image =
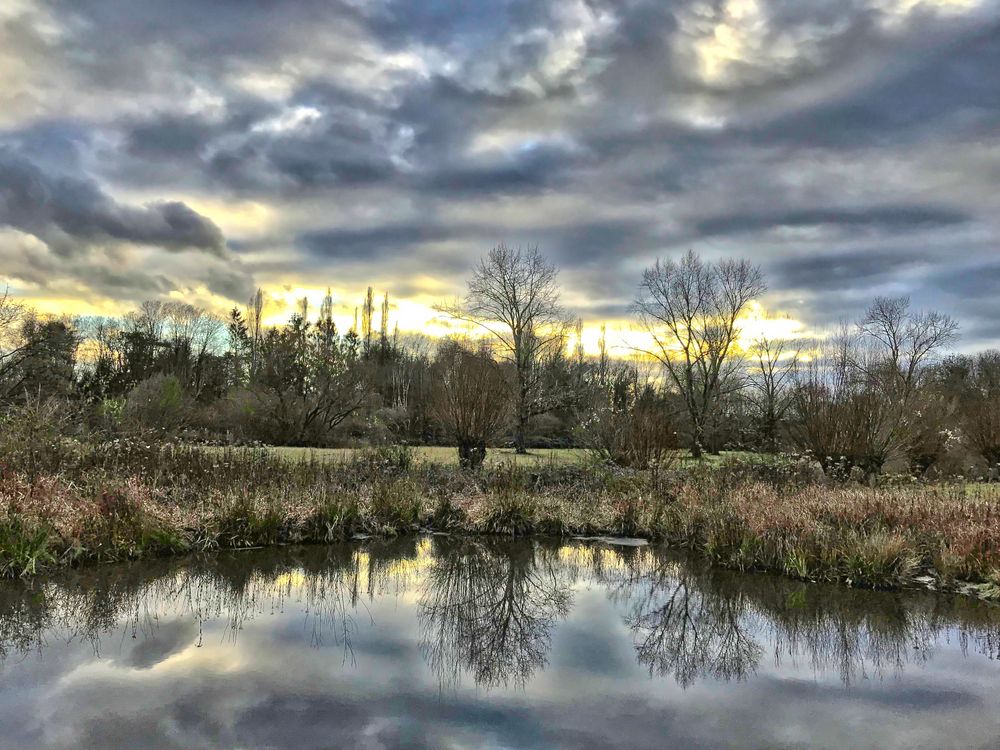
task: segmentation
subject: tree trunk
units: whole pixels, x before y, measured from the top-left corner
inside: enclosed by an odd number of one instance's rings
[[[527,454],[526,440],[527,426],[529,417],[527,411],[527,394],[522,388],[518,395],[516,422],[514,437],[515,453],[522,455]]]
[[[704,451],[704,426],[698,417],[693,418],[692,443],[690,450],[693,458],[698,459],[702,458]]]
[[[486,454],[486,446],[483,444],[471,445],[473,444],[459,444],[458,449],[460,467],[464,469],[475,469],[483,464]]]
[[[514,438],[515,453],[523,455],[527,453],[525,431],[524,427],[519,423],[515,429]]]

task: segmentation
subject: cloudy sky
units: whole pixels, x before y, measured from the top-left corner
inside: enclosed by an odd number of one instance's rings
[[[500,1],[388,0],[2,0],[0,17],[0,282],[45,310],[116,314],[147,298],[178,297],[222,310],[264,287],[272,317],[281,317],[295,298],[332,288],[342,319],[349,320],[367,285],[391,291],[400,328],[430,330],[431,304],[458,293],[473,262],[496,241],[537,244],[561,268],[567,304],[590,324],[623,321],[643,267],[691,248],[707,257],[746,255],[764,267],[770,284],[765,308],[814,330],[854,316],[874,294],[902,294],[961,318],[966,347],[1000,340],[1000,0],[619,0]]]

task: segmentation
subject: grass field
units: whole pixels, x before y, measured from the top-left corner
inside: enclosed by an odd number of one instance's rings
[[[491,466],[498,466],[513,463],[518,466],[574,465],[585,462],[590,454],[586,449],[578,448],[544,449],[534,449],[525,455],[519,455],[511,448],[490,448],[487,453],[486,463]],[[316,460],[326,462],[346,462],[363,450],[356,448],[314,448],[279,446],[266,448],[269,452],[286,459]],[[454,447],[444,446],[416,446],[412,448],[414,457],[417,462],[431,462],[457,466],[457,452]],[[738,452],[724,452],[716,456],[705,456],[702,461],[710,463],[717,463],[728,457],[738,457],[745,454]],[[678,454],[678,464],[689,465],[695,462],[688,453]]]
[[[512,448],[490,449],[487,454],[487,462],[491,465],[497,465],[513,462],[520,466],[578,463],[586,458],[587,452],[581,449],[545,449],[535,450],[526,455],[517,455]],[[349,448],[312,448],[290,447],[271,447],[267,450],[284,458],[314,459],[324,461],[348,461],[363,449]],[[414,459],[419,462],[430,462],[446,464],[457,464],[457,451],[454,447],[444,446],[417,446],[412,448]]]

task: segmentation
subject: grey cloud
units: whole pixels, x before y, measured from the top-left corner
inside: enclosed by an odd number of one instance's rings
[[[49,171],[8,147],[0,147],[0,226],[14,229],[0,246],[0,267],[5,278],[17,284],[28,284],[43,295],[74,296],[83,285],[94,297],[133,301],[166,295],[176,290],[203,287],[228,299],[245,299],[254,285],[250,274],[228,249],[219,226],[181,201],[156,201],[140,207],[117,202],[90,178]],[[199,256],[195,264],[177,257],[182,254]],[[40,242],[27,242],[29,235]]]
[[[163,252],[139,257],[128,251],[120,252],[114,247],[94,247],[66,255],[57,254],[49,246],[25,241],[26,237],[0,235],[0,266],[4,279],[16,286],[28,283],[36,295],[63,298],[79,295],[81,286],[85,288],[88,299],[108,299],[131,302],[165,296],[177,290],[193,290],[202,285],[215,294],[234,300],[245,300],[254,287],[253,277],[236,259],[203,255],[198,263],[178,263],[175,255]]]
[[[589,219],[567,226],[549,227],[525,231],[536,239],[554,259],[572,269],[608,269],[624,259],[644,256],[657,250],[664,241],[655,222],[642,219]],[[607,278],[598,278],[599,283],[607,285]]]
[[[967,213],[955,209],[931,206],[883,206],[868,208],[814,208],[755,214],[726,214],[701,220],[696,223],[696,232],[706,236],[772,229],[782,227],[798,228],[830,225],[842,228],[859,228],[889,231],[917,231],[963,223],[971,218]]]
[[[260,264],[275,276],[326,271],[345,279],[377,274],[407,288],[417,270],[456,280],[496,240],[537,244],[562,266],[575,293],[610,311],[628,304],[641,263],[690,248],[708,254],[748,254],[772,273],[772,289],[786,284],[799,294],[772,299],[804,299],[797,315],[823,322],[885,284],[936,304],[951,295],[934,284],[950,252],[967,252],[969,235],[996,233],[1000,78],[1000,8],[993,2],[941,11],[922,3],[906,15],[873,0],[758,3],[759,17],[738,20],[720,3],[597,0],[461,4],[404,0],[287,3],[179,0],[171,4],[102,0],[48,0],[39,6],[68,21],[59,36],[19,19],[0,34],[41,77],[11,88],[30,116],[0,135],[47,176],[66,171],[95,178],[65,187],[60,210],[17,196],[17,224],[64,251],[75,241],[193,243],[210,253],[222,239],[180,205],[120,206],[97,185],[154,186],[264,203],[278,216],[291,204],[301,225],[247,232],[219,261],[268,246],[268,232],[282,233],[288,258],[264,252]],[[217,289],[236,295],[248,282],[247,270],[221,262],[198,272]],[[985,300],[974,266],[998,247],[980,242],[970,274],[950,280],[958,305],[963,288]],[[721,51],[714,74],[698,53],[718,41],[716,24],[730,24],[738,45]],[[303,127],[267,127],[299,106],[313,108],[320,116]],[[566,198],[558,218],[532,216],[533,202],[555,196]],[[493,205],[529,217],[515,226],[495,219]],[[970,331],[991,312],[966,306]],[[345,204],[347,220],[331,221],[324,206]]]
[[[770,276],[773,298],[781,309],[791,312],[815,325],[832,324],[842,320],[854,320],[880,291],[880,287],[911,272],[925,272],[940,262],[933,255],[890,248],[857,248],[817,250],[775,260],[764,265]],[[796,309],[803,294],[807,295],[807,308]]]
[[[390,260],[393,256],[404,254],[415,246],[428,242],[439,241],[464,234],[465,228],[444,226],[439,224],[403,223],[383,225],[370,228],[317,230],[301,234],[297,239],[297,244],[321,258],[347,260]]]
[[[523,194],[564,185],[568,182],[567,170],[576,157],[571,150],[554,146],[527,146],[513,154],[492,158],[468,160],[433,172],[425,181],[429,188],[445,193],[474,195],[485,193],[495,195],[514,193]]]
[[[305,232],[297,237],[297,245],[322,258],[345,260],[387,260],[409,254],[416,248],[433,243],[460,242],[468,247],[468,258],[454,260],[464,266],[470,266],[477,257],[501,241],[513,245],[538,245],[554,260],[571,268],[581,268],[604,264],[626,256],[636,256],[656,246],[655,226],[648,221],[632,220],[592,220],[567,225],[524,225],[510,226],[488,221],[475,224],[457,224],[443,223],[435,217],[428,217],[426,221],[412,221],[379,225],[360,229],[335,228]]]
[[[342,120],[333,115],[333,121],[316,133],[305,136],[274,136],[251,134],[235,147],[223,147],[209,159],[210,168],[224,183],[254,189],[312,188],[327,185],[360,184],[378,182],[389,178],[397,171],[384,139],[391,139],[391,133],[374,131],[364,124]]]
[[[738,131],[753,141],[831,148],[889,146],[903,142],[940,137],[979,136],[992,130],[1000,120],[1000,88],[995,79],[981,72],[1000,68],[1000,22],[994,18],[985,24],[972,26],[952,36],[927,34],[927,40],[889,61],[871,80],[846,94],[840,93],[809,107],[800,108],[786,117],[739,127]]]
[[[286,107],[240,95],[227,104],[225,116],[216,120],[203,115],[157,112],[141,117],[129,118],[118,123],[131,160],[111,166],[114,173],[132,182],[144,181],[150,175],[169,180],[184,179],[208,188],[222,188],[248,195],[278,195],[346,185],[360,185],[390,181],[399,173],[396,150],[405,139],[405,126],[387,117],[379,104],[334,87],[320,87],[304,92]],[[282,122],[282,118],[294,118],[297,113],[309,112],[303,123]]]
[[[173,201],[154,202],[140,208],[121,204],[103,192],[95,182],[80,177],[54,176],[46,173],[31,162],[8,149],[0,149],[0,223],[31,233],[46,241],[56,238],[56,245],[70,253],[73,240],[88,243],[110,240],[159,246],[170,250],[199,249],[221,257],[225,249],[222,232],[212,221],[194,211],[184,203]],[[59,234],[69,237],[70,243],[58,241]]]
[[[984,298],[996,298],[1000,289],[1000,262],[991,262],[978,265],[961,267],[943,272],[935,278],[934,283],[940,290],[962,297],[971,297],[978,300]]]
[[[178,115],[168,112],[129,122],[122,124],[128,153],[135,157],[155,159],[197,158],[200,152],[212,138],[223,132],[221,127],[213,125],[201,117]],[[230,120],[225,125],[232,128],[237,124]],[[242,122],[243,127],[249,126],[250,122]]]

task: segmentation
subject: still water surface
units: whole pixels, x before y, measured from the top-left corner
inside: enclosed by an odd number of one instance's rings
[[[721,572],[667,551],[599,542],[564,544],[427,538],[222,554],[213,557],[94,568],[54,579],[0,587],[0,748],[579,748],[748,747],[997,748],[1000,737],[1000,610],[977,602],[927,594],[889,594],[803,584],[775,577]]]

